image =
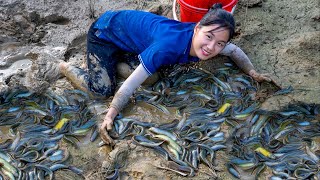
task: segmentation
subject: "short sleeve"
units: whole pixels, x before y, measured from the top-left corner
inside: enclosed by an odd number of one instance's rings
[[[175,53],[168,51],[168,47],[166,47],[162,44],[153,44],[146,49],[140,54],[139,55],[139,59],[141,63],[145,69],[148,73],[150,75],[154,74],[161,66],[166,65],[174,64],[178,62],[178,55],[175,54]]]

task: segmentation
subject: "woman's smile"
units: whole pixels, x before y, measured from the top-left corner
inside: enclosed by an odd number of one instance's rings
[[[208,56],[212,53],[208,51],[203,47],[200,49],[202,50],[202,54],[205,56]]]
[[[197,57],[202,60],[206,60],[211,58],[215,56],[223,49],[227,42],[229,37],[229,31],[223,28],[221,28],[217,25],[203,26],[196,25],[192,42],[192,46],[190,51],[190,55],[193,56]]]

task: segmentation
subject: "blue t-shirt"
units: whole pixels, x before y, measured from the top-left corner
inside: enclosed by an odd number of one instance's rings
[[[189,56],[194,26],[195,28],[195,23],[184,23],[166,18],[166,17],[156,15],[148,12],[129,10],[125,10],[123,11],[108,11],[101,16],[95,23],[94,28],[98,29],[96,33],[97,37],[105,40],[114,44],[122,50],[139,54],[139,58],[145,69],[150,75],[156,72],[158,68],[164,65],[171,65],[181,63],[195,62],[200,60],[196,57]]]

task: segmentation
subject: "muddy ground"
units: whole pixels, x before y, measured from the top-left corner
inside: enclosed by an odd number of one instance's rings
[[[26,87],[31,90],[40,91],[49,87],[57,90],[72,89],[71,85],[67,80],[56,73],[54,63],[58,60],[63,60],[79,66],[85,61],[85,55],[86,33],[91,23],[106,10],[126,9],[151,10],[172,18],[172,0],[113,0],[103,1],[85,0],[81,1],[77,0],[66,1],[60,0],[41,0],[37,1],[21,0],[0,0],[0,92],[4,92],[16,87]],[[301,101],[309,103],[320,103],[320,7],[318,0],[240,0],[234,14],[237,23],[236,36],[232,41],[245,51],[258,71],[262,73],[268,73],[280,84],[284,87],[291,85],[296,89],[288,95],[271,97],[265,100],[263,108],[270,110],[277,109],[291,102]],[[187,179],[170,172],[158,169],[154,166],[165,163],[163,159],[153,152],[145,148],[132,145],[129,141],[119,141],[115,149],[130,149],[126,165],[121,171],[122,179]],[[103,172],[108,165],[109,147],[98,148],[99,139],[92,143],[84,138],[79,149],[68,147],[72,154],[71,163],[83,169],[85,179],[103,179]],[[145,118],[152,117],[152,121],[163,122],[171,117],[156,117],[143,106],[135,106],[129,105],[124,112],[131,115],[143,114]],[[232,179],[224,168],[225,157],[223,151],[217,158],[217,176],[222,179]],[[211,71],[226,58],[218,57],[208,61],[200,63],[200,67]],[[211,174],[203,165],[195,177],[189,179],[213,179]],[[72,173],[62,171],[56,173],[56,179],[82,179]],[[43,72],[42,67],[51,66],[52,72]],[[266,174],[260,178],[265,179]]]

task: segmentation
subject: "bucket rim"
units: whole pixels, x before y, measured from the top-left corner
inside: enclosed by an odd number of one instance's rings
[[[195,11],[199,11],[206,12],[210,9],[195,7],[196,6],[192,6],[187,3],[183,0],[177,0],[179,4],[183,6],[188,9],[194,10]],[[228,4],[223,6],[222,8],[225,9],[231,7],[229,6],[233,7],[236,6],[236,5],[238,1],[239,0],[233,0]]]

